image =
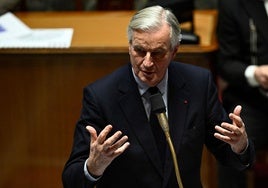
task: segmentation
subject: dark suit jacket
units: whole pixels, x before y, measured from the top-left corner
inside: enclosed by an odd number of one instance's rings
[[[223,95],[223,100],[224,104],[229,105],[226,103],[239,103],[246,104],[255,108],[257,108],[263,111],[267,111],[268,99],[261,95],[258,88],[254,88],[249,85],[244,75],[244,73],[248,65],[251,65],[251,56],[257,57],[257,65],[268,64],[268,17],[262,0],[221,0],[219,3],[218,34],[219,48],[220,46],[217,68],[219,75],[228,82],[229,86]],[[257,38],[257,51],[253,52],[250,48],[250,34],[249,19],[252,19],[256,28]]]
[[[80,119],[77,124],[74,137],[74,143],[72,152],[63,172],[63,181],[64,187],[76,188],[89,186],[93,184],[86,179],[83,170],[83,166],[88,156],[90,139],[89,134],[84,127],[89,124],[93,126],[99,131],[103,129],[108,123],[114,125],[114,131],[119,130],[129,137],[130,146],[124,153],[114,160],[97,183],[97,187],[104,188],[155,188],[168,187],[173,188],[177,187],[174,169],[172,159],[169,150],[166,151],[166,158],[164,172],[161,171],[161,162],[147,118],[140,94],[133,76],[130,64],[121,68],[110,75],[88,86],[84,90],[83,106]],[[172,62],[169,67],[168,90],[168,115],[171,135],[177,155],[179,166],[184,187],[189,188],[196,188],[201,187],[200,176],[200,168],[202,151],[204,143],[210,149],[221,162],[241,170],[247,168],[242,162],[242,158],[234,154],[228,145],[214,138],[213,134],[215,125],[228,120],[226,114],[218,100],[216,90],[211,75],[208,70],[203,69],[185,64]],[[251,143],[246,153],[247,159],[244,163],[251,163],[254,153]]]

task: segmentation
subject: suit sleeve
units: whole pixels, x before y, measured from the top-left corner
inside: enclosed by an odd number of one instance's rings
[[[84,173],[84,166],[85,162],[89,155],[90,141],[90,135],[86,129],[86,126],[89,125],[93,126],[98,132],[102,129],[106,122],[101,118],[98,108],[99,109],[96,98],[93,91],[88,87],[84,89],[84,94],[82,104],[82,109],[80,118],[75,128],[74,139],[72,150],[71,154],[64,168],[62,175],[62,179],[64,188],[74,188],[93,187],[96,182],[92,182],[87,179]]]
[[[212,76],[209,76],[208,81],[207,104],[207,112],[208,116],[207,121],[207,129],[208,129],[205,142],[207,147],[214,155],[219,162],[226,166],[233,167],[239,170],[243,170],[249,167],[253,164],[254,160],[254,148],[252,143],[249,139],[249,144],[247,149],[243,155],[239,155],[233,152],[229,144],[217,139],[214,137],[215,129],[215,125],[220,125],[222,121],[232,123],[222,106],[218,98],[216,87],[213,81]]]

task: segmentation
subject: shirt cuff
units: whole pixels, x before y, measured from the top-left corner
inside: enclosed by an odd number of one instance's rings
[[[96,178],[91,175],[88,171],[87,169],[87,165],[86,165],[88,160],[89,159],[87,159],[84,164],[84,173],[86,177],[89,181],[95,182],[99,180],[100,178],[101,177]]]
[[[245,165],[247,168],[249,165],[249,157],[248,150],[249,144],[249,140],[247,140],[247,144],[244,150],[238,154],[236,154],[239,158],[243,165]]]
[[[255,65],[251,65],[247,67],[244,74],[250,86],[255,87],[259,86],[259,84],[255,78],[254,73],[255,73],[255,69],[258,67]]]
[[[242,152],[239,153],[239,155],[244,155],[246,152],[248,148],[249,144],[248,138],[247,140],[247,144],[245,148]]]

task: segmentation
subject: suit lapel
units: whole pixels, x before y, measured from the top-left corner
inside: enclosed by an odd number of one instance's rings
[[[251,17],[253,19],[256,26],[260,33],[262,33],[264,37],[267,41],[268,43],[268,17],[264,6],[264,2],[260,0],[242,0],[242,1],[247,12],[250,18]]]
[[[153,164],[156,168],[160,175],[164,177],[164,186],[167,184],[172,171],[174,171],[174,166],[172,157],[169,148],[167,148],[166,155],[166,160],[164,172],[162,171],[160,158],[148,120],[145,111],[140,94],[139,94],[136,83],[132,75],[131,70],[126,80],[121,82],[118,89],[120,93],[119,103],[122,110],[128,121],[129,128],[134,134]],[[189,95],[183,78],[173,69],[171,64],[171,66],[169,69],[168,92],[168,115],[170,130],[171,137],[176,153],[179,153],[180,145],[185,125],[185,121],[187,117],[187,111],[189,102]],[[178,160],[178,163],[180,163],[179,158],[181,157],[177,156]]]
[[[160,158],[154,138],[148,121],[142,100],[137,88],[137,85],[133,77],[130,72],[129,81],[122,81],[119,87],[119,91],[121,92],[121,96],[119,102],[123,112],[126,117],[128,121],[129,128],[134,134],[148,156],[162,177],[163,175]]]

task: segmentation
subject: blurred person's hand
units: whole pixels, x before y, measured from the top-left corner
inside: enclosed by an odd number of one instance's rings
[[[254,76],[255,76],[256,79],[259,83],[262,88],[266,90],[268,89],[268,65],[263,65],[256,67]]]

